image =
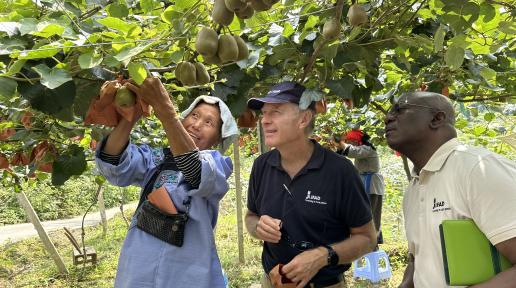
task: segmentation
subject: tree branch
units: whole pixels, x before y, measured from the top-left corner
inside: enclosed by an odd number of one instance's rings
[[[482,98],[476,98],[476,97],[469,99],[458,99],[460,98],[452,99],[458,102],[464,102],[462,103],[469,102],[480,102],[484,101],[497,100],[507,98],[512,98],[516,99],[516,94],[508,93],[509,94],[504,94],[495,96],[487,95],[465,95],[466,97],[469,96],[479,96]]]
[[[375,108],[379,110],[385,115],[389,114],[388,113],[388,111],[379,104],[375,102],[370,102],[371,105]]]
[[[79,16],[79,20],[82,21],[92,16],[104,8],[102,6],[98,6],[88,11]],[[108,0],[105,6],[106,6],[114,2],[113,0]]]
[[[299,83],[303,83],[306,78],[307,74],[311,72],[316,61],[317,57],[321,50],[329,41],[329,40],[323,37],[323,41],[321,41],[319,45],[316,48],[310,58],[308,63],[307,64],[304,68],[302,76],[300,78]],[[337,3],[335,7],[336,11],[335,13],[335,17],[338,21],[340,25],[340,19],[342,15],[342,11],[344,3],[344,0],[337,0]]]

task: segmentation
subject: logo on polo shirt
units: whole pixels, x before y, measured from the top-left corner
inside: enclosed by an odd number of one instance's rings
[[[305,200],[307,202],[316,204],[325,205],[328,203],[321,201],[321,197],[317,195],[311,194],[313,193],[309,190],[308,189],[307,194]]]
[[[445,201],[437,201],[437,200],[435,197],[433,200],[433,205],[432,212],[437,212],[451,210],[450,206],[449,208]]]

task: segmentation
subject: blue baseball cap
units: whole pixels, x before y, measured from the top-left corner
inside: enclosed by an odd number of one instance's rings
[[[253,110],[260,110],[265,103],[290,103],[299,104],[302,95],[305,89],[304,85],[294,82],[282,82],[271,87],[269,91],[265,97],[257,98],[250,98],[247,103],[248,107]]]

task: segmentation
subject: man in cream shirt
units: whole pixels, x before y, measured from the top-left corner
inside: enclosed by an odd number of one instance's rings
[[[404,196],[403,207],[410,260],[400,287],[446,287],[439,231],[439,225],[446,219],[472,219],[489,240],[512,264],[516,264],[516,174],[516,164],[508,159],[482,148],[464,146],[457,140],[454,125],[454,110],[448,99],[442,95],[428,92],[416,92],[402,95],[389,112],[385,120],[387,141],[390,147],[406,155],[414,164],[413,177]],[[516,287],[516,265],[490,280],[474,287]]]

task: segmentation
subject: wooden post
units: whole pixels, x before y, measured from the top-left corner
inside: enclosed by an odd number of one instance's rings
[[[263,134],[263,128],[261,124],[261,121],[258,121],[257,131],[258,145],[259,153],[262,154],[269,151],[270,150],[265,144]]]
[[[103,232],[102,236],[105,237],[107,233],[107,219],[105,210],[105,206],[103,194],[103,187],[102,185],[98,185],[97,191],[98,197],[98,202],[99,210],[101,218],[102,228],[103,226]]]
[[[238,137],[233,141],[234,163],[235,161],[234,169],[234,173],[236,196],[237,222],[238,245],[239,257],[239,261],[241,264],[245,263],[244,249],[243,236],[243,231],[242,202],[241,204],[242,196],[242,188],[240,175],[241,169],[241,165],[239,151],[239,141]]]
[[[408,181],[410,182],[412,178],[411,174],[410,169],[407,158],[405,155],[401,155],[402,161],[403,161],[403,165],[407,178]]]
[[[38,233],[48,253],[50,254],[58,268],[61,274],[68,274],[68,271],[62,259],[54,245],[50,239],[44,228],[41,223],[39,218],[33,208],[30,202],[23,191],[18,192],[16,195],[19,203],[25,211]]]

